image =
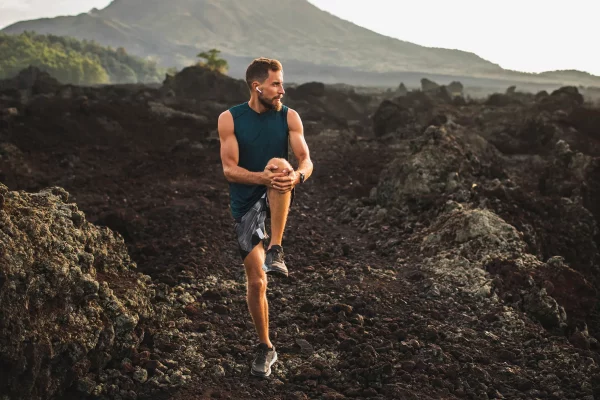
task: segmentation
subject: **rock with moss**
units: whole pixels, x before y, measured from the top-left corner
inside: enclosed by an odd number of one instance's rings
[[[568,314],[565,309],[579,317],[589,314],[595,305],[595,291],[582,274],[572,269],[559,257],[553,257],[545,263],[540,261],[533,255],[527,253],[527,245],[523,239],[523,234],[490,210],[465,208],[459,204],[450,202],[448,208],[426,232],[420,250],[425,257],[421,268],[435,276],[438,283],[446,282],[458,292],[482,298],[491,298],[494,302],[501,299],[506,304],[513,304],[515,308],[522,309],[548,329],[566,327]]]
[[[85,392],[92,392],[95,386],[87,376],[90,372],[103,369],[113,360],[120,360],[138,347],[143,337],[140,321],[152,317],[153,309],[150,302],[154,292],[149,277],[134,272],[135,265],[127,253],[123,239],[108,229],[99,227],[87,222],[84,214],[73,203],[69,203],[69,194],[61,188],[55,187],[33,193],[10,191],[0,183],[0,358],[1,362],[0,393],[11,399],[45,399],[59,396],[74,383]]]

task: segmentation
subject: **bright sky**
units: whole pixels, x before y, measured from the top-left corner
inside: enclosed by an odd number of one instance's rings
[[[561,69],[576,69],[600,75],[600,55],[596,49],[600,48],[597,20],[600,10],[600,0],[504,0],[500,2],[477,0],[360,0],[308,0],[313,4],[339,17],[382,34],[429,47],[453,48],[472,52],[505,68],[529,72],[537,72]],[[20,20],[76,14],[86,12],[95,7],[101,9],[110,4],[109,0],[0,0],[0,28]]]

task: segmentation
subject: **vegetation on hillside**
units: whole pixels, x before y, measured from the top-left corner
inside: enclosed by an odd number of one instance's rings
[[[0,79],[5,79],[17,75],[19,71],[31,65],[39,68],[49,73],[61,82],[82,85],[117,83],[144,83],[161,82],[164,78],[166,71],[158,67],[155,62],[145,60],[129,55],[123,47],[113,49],[109,47],[104,47],[93,41],[79,40],[73,38],[53,35],[42,35],[31,32],[25,32],[18,35],[11,35],[0,33]]]
[[[206,61],[200,61],[198,64],[213,71],[217,71],[223,74],[226,74],[228,70],[228,64],[226,60],[219,58],[220,50],[212,48],[207,52],[201,52],[196,56],[203,59]]]

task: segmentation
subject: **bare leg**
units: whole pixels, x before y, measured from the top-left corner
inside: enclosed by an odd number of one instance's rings
[[[272,345],[269,339],[269,311],[267,298],[265,292],[265,295],[263,305],[263,316],[264,326],[266,326],[266,333],[267,341],[263,343],[267,343],[271,348],[273,346]],[[267,278],[265,273],[265,282]]]
[[[268,307],[266,294],[267,286],[267,280],[266,275],[262,268],[265,258],[265,250],[261,241],[250,253],[244,260],[247,280],[247,304],[255,326],[260,342],[272,347],[269,337]]]
[[[289,192],[282,194],[276,190],[268,187],[267,192],[269,203],[271,218],[271,241],[270,239],[269,249],[274,245],[281,245],[290,205],[291,196],[291,192]],[[277,171],[287,170],[288,172],[292,170],[291,166],[286,160],[277,158],[269,160],[269,164],[273,164],[278,166]]]

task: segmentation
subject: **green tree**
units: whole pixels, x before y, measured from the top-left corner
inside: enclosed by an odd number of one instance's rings
[[[110,77],[102,66],[97,62],[93,62],[89,59],[84,59],[81,65],[83,72],[85,82],[81,83],[96,84],[101,84],[110,82]]]
[[[211,70],[221,72],[219,73],[226,74],[229,67],[227,61],[218,57],[221,51],[213,48],[207,52],[202,52],[197,55],[197,57],[207,60],[203,62],[200,60],[199,65],[203,66]]]

